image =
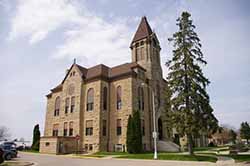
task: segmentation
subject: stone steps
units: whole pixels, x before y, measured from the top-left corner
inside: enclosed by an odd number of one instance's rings
[[[158,151],[173,152],[178,152],[180,151],[180,147],[176,144],[170,141],[160,140],[157,142],[157,147]]]

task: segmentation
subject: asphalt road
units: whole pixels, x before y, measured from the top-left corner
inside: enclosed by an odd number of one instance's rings
[[[156,160],[158,161],[148,160],[139,160],[119,159],[88,159],[80,158],[82,159],[65,156],[48,155],[42,154],[23,153],[21,152],[16,160],[23,161],[29,161],[35,163],[36,166],[214,166],[217,164],[213,163],[201,162],[171,161],[164,161]]]

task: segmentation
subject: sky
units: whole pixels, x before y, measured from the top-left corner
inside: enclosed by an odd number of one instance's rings
[[[226,124],[238,129],[242,121],[250,121],[250,46],[249,42],[250,32],[250,1],[245,0],[142,0],[13,0],[0,0],[0,126],[7,126],[13,138],[24,138],[31,141],[34,124],[39,124],[43,135],[46,106],[46,93],[61,82],[65,74],[66,69],[70,67],[75,57],[78,64],[88,67],[102,63],[110,67],[131,61],[130,43],[142,16],[146,16],[152,28],[158,36],[162,48],[161,53],[161,60],[164,76],[168,75],[165,62],[172,57],[172,45],[167,40],[173,33],[177,31],[176,20],[184,10],[190,12],[198,34],[201,40],[204,57],[208,64],[203,67],[205,75],[211,82],[208,89],[214,113],[221,125]]]

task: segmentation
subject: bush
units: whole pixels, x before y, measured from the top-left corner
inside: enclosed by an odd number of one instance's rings
[[[3,156],[0,156],[0,164],[4,162]]]
[[[208,145],[208,147],[216,147],[214,143],[212,142],[211,141]]]
[[[247,152],[249,150],[247,146],[246,147],[243,143],[239,143],[234,145],[233,145],[229,147],[229,150],[237,150],[239,152]]]

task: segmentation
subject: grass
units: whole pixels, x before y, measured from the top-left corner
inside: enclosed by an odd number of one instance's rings
[[[170,160],[189,161],[201,161],[216,162],[217,160],[217,159],[214,154],[215,153],[208,154],[204,154],[188,155],[176,152],[159,152],[158,155],[158,159],[161,160]],[[139,159],[153,159],[153,153],[151,152],[147,152],[139,154],[130,154],[126,152],[98,152],[92,155],[85,155],[87,156],[91,156],[96,157],[100,156],[103,157],[110,156],[110,155],[115,157],[113,158]]]
[[[221,156],[229,157],[233,158],[236,162],[250,162],[250,155],[245,154],[247,155],[241,154],[237,154],[239,155],[223,155]]]
[[[172,153],[159,153],[158,155],[158,159],[161,160],[171,160],[188,161],[201,161],[216,162],[217,160],[217,158],[213,156],[207,155],[187,155]],[[121,158],[138,159],[153,159],[153,153],[146,153],[144,154],[132,154],[122,155],[115,158]]]
[[[113,155],[125,155],[129,153],[126,152],[98,152],[93,155],[102,155],[106,156]]]
[[[5,161],[4,163],[0,164],[0,166],[19,166],[30,165],[33,163],[23,162],[9,161]]]
[[[77,157],[84,158],[102,158],[107,156],[105,155],[98,155],[92,154],[94,155],[76,155]]]
[[[203,151],[215,151],[213,152],[222,151],[228,151],[229,149],[229,147],[227,146],[220,146],[222,147],[218,146],[220,147],[198,147],[194,148],[195,153],[196,152]]]

